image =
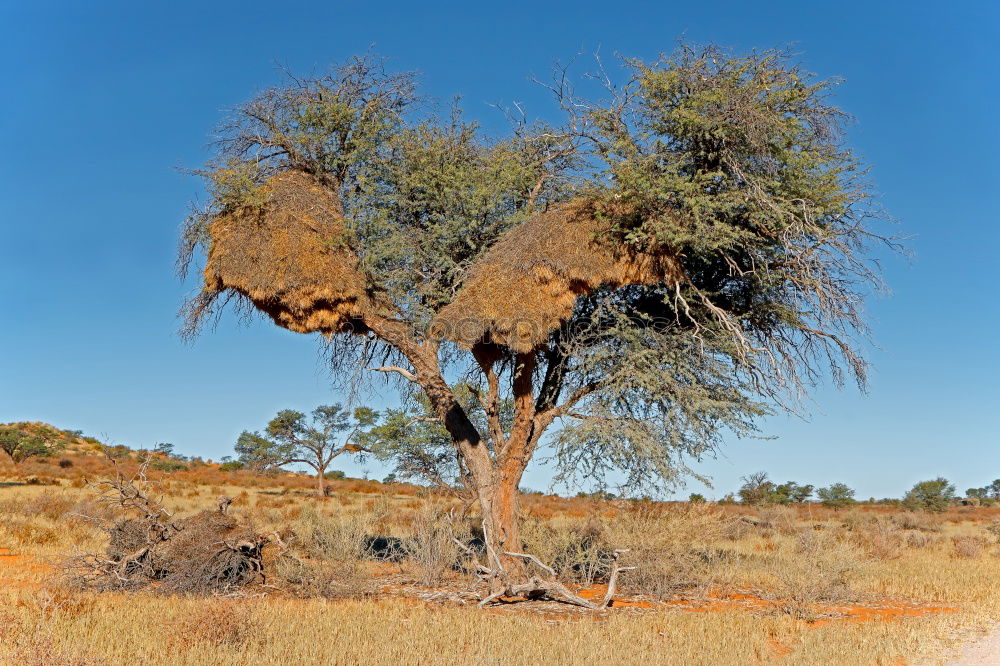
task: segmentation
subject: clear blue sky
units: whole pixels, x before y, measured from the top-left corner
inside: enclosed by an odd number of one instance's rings
[[[500,122],[488,103],[522,101],[533,115],[551,112],[545,96],[526,79],[581,51],[652,57],[682,37],[744,49],[792,44],[813,72],[846,78],[836,101],[857,118],[850,143],[869,161],[884,204],[901,222],[915,260],[889,259],[884,267],[894,295],[870,303],[876,348],[870,394],[822,388],[809,423],[779,416],[764,424],[776,441],[729,441],[718,459],[695,466],[715,479],[715,496],[735,488],[741,475],[763,469],[776,478],[823,484],[846,480],[861,497],[899,495],[916,480],[943,474],[964,488],[1000,477],[999,307],[990,286],[998,282],[998,135],[1000,3],[994,2],[593,2],[418,3],[412,2],[61,2],[0,0],[0,140],[0,421],[42,420],[137,447],[172,441],[181,452],[217,458],[228,453],[242,428],[259,428],[280,407],[305,409],[335,399],[315,341],[258,321],[247,328],[230,316],[191,346],[179,341],[175,314],[191,284],[181,285],[172,273],[178,226],[201,185],[174,168],[202,163],[211,130],[226,109],[279,79],[275,62],[306,72],[375,46],[396,68],[421,70],[426,91],[442,99],[461,93],[470,116],[493,128]],[[545,470],[534,468],[525,483],[546,488]],[[684,493],[704,489],[694,481]]]

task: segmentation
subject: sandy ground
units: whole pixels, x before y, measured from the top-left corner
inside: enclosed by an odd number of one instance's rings
[[[997,627],[989,634],[965,646],[958,658],[948,662],[946,666],[975,666],[1000,665],[1000,627]]]

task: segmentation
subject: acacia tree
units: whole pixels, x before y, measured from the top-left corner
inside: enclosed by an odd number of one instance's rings
[[[19,464],[31,457],[44,457],[51,456],[53,451],[43,438],[17,428],[3,427],[0,431],[0,449],[7,453],[15,465]]]
[[[878,278],[865,256],[872,210],[861,166],[843,144],[839,111],[825,100],[831,82],[817,81],[777,52],[732,56],[717,49],[681,49],[652,63],[623,60],[624,82],[616,87],[603,69],[597,79],[607,84],[596,100],[576,95],[563,71],[551,86],[568,119],[555,127],[516,121],[509,137],[489,138],[457,111],[441,118],[423,110],[412,75],[387,73],[375,57],[357,58],[321,78],[293,79],[237,108],[221,130],[217,158],[203,169],[211,198],[189,218],[182,240],[182,271],[198,248],[205,249],[204,287],[185,309],[189,333],[230,300],[249,312],[255,308],[291,331],[324,333],[336,375],[356,384],[367,367],[395,378],[401,391],[421,394],[447,436],[482,512],[493,594],[551,592],[535,578],[527,584],[517,518],[518,482],[547,432],[563,480],[589,478],[602,485],[616,471],[628,489],[674,483],[687,468],[684,460],[710,453],[725,432],[752,436],[757,418],[775,409],[796,409],[798,396],[828,370],[839,384],[847,372],[863,384],[866,365],[854,346],[866,329],[859,310],[864,290]],[[454,388],[467,386],[483,416],[477,420]]]
[[[316,472],[318,495],[325,496],[325,476],[330,465],[335,458],[346,452],[357,453],[365,449],[357,440],[360,433],[374,424],[378,414],[369,408],[359,407],[352,412],[338,404],[314,408],[308,420],[305,414],[294,410],[282,410],[267,424],[265,436],[255,432],[244,431],[238,439],[235,448],[241,462],[257,470],[277,469],[292,464],[305,464]],[[346,431],[351,431],[345,436],[341,435]]]

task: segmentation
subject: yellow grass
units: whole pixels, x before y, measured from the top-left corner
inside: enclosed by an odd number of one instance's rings
[[[289,598],[258,588],[243,598],[173,598],[146,592],[97,594],[70,590],[57,580],[53,570],[29,567],[80,547],[93,550],[103,547],[99,531],[59,513],[66,505],[88,498],[88,490],[68,487],[0,486],[0,547],[33,559],[0,557],[0,663],[5,664],[406,664],[509,664],[634,663],[659,664],[893,664],[938,663],[951,647],[1000,619],[1000,557],[994,544],[975,557],[958,557],[952,537],[987,534],[975,511],[930,521],[927,544],[904,547],[886,558],[869,554],[843,525],[865,519],[865,514],[816,510],[762,512],[772,526],[726,537],[707,528],[712,521],[731,526],[732,512],[713,507],[646,520],[646,541],[674,536],[726,551],[732,559],[702,574],[701,586],[677,591],[649,609],[612,608],[603,613],[550,613],[524,603],[479,611],[473,602],[426,602],[380,592],[373,598],[337,600]],[[294,524],[306,507],[317,507],[324,516],[382,514],[374,524],[381,534],[405,535],[428,499],[354,494],[322,501],[301,493],[270,494],[265,490],[191,485],[169,497],[168,506],[183,513],[211,506],[220,491],[240,498],[232,510],[249,512],[262,529]],[[825,618],[825,610],[846,604],[877,607],[889,601],[953,607],[956,612],[929,612],[923,616],[865,622]],[[752,592],[765,601],[749,606],[704,603],[709,612],[691,612],[670,601],[685,598],[695,607],[718,589]],[[592,506],[591,516],[616,515],[604,520],[614,539],[629,539],[631,508],[612,504]],[[819,579],[837,572],[841,561],[849,567],[850,589],[842,600],[811,602],[812,594],[828,594]],[[588,519],[572,515],[575,504],[552,500],[556,515],[538,520],[533,529],[550,526],[555,532]],[[789,594],[801,594],[814,614],[791,612],[786,601]],[[810,534],[819,534],[821,549],[809,550]],[[623,595],[635,593],[625,576]]]

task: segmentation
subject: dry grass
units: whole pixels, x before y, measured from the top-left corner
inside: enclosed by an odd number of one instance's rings
[[[640,567],[621,576],[621,594],[652,607],[618,606],[599,614],[569,612],[549,605],[526,603],[479,611],[459,594],[475,582],[456,565],[457,549],[450,541],[452,530],[467,539],[467,528],[445,521],[448,505],[439,498],[415,499],[413,495],[350,495],[321,499],[279,488],[251,488],[171,482],[166,508],[186,514],[208,509],[222,492],[238,499],[229,510],[251,518],[262,533],[278,529],[296,559],[271,554],[268,582],[281,589],[255,588],[241,599],[77,592],[60,585],[53,569],[43,567],[76,546],[91,551],[106,546],[98,529],[70,514],[93,508],[88,491],[68,485],[0,487],[0,547],[32,558],[0,557],[0,663],[91,664],[123,662],[151,664],[326,663],[578,663],[627,654],[629,661],[675,664],[737,664],[783,662],[798,664],[892,664],[931,661],[944,645],[1000,619],[1000,593],[995,588],[1000,562],[986,528],[995,515],[985,508],[929,518],[872,507],[840,512],[813,507],[760,511],[736,507],[673,505],[525,497],[531,517],[523,529],[529,549],[556,566],[569,585],[601,583],[610,548],[629,547],[626,564]],[[399,562],[373,562],[368,551],[372,535],[400,540],[407,555]],[[402,588],[428,596],[451,590],[433,603],[399,595]],[[919,615],[895,620],[853,621],[851,616]],[[926,610],[927,605],[954,607],[958,612]]]

